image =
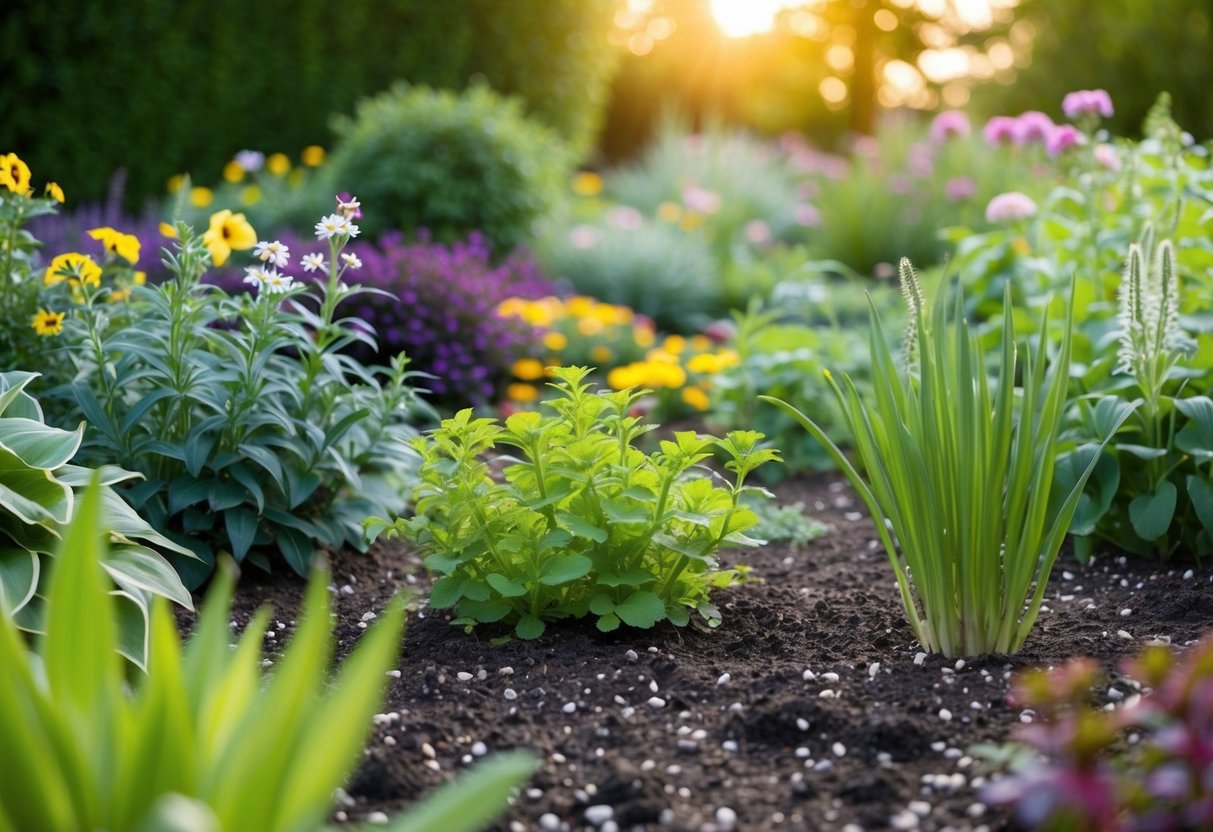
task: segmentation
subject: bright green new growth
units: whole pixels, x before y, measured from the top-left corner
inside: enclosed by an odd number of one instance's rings
[[[415,445],[423,458],[416,513],[412,520],[368,520],[368,533],[404,534],[424,547],[427,568],[441,575],[434,585],[429,604],[438,609],[456,607],[459,625],[510,620],[520,638],[537,638],[550,620],[594,614],[599,630],[611,631],[623,624],[645,628],[667,619],[679,626],[687,624],[693,609],[712,627],[720,623],[720,614],[709,598],[711,590],[738,582],[745,568],[719,569],[714,553],[727,545],[757,545],[743,534],[758,518],[740,502],[743,495],[767,492],[744,484],[750,472],[777,457],[776,451],[760,448],[761,433],[736,430],[720,440],[680,431],[649,456],[632,446],[635,439],[651,429],[630,413],[641,393],[629,390],[600,395],[590,392],[585,368],[553,368],[560,397],[545,403],[554,413],[523,412],[510,416],[504,427],[491,419],[473,419],[471,410],[461,411]],[[735,479],[730,486],[715,485],[711,474],[692,474],[691,469],[720,448]],[[494,481],[483,455],[500,443],[520,452],[504,470],[505,482]]]
[[[866,480],[817,424],[779,399],[765,399],[789,412],[829,450],[867,505],[894,570],[909,623],[924,649],[950,656],[1016,652],[1036,621],[1050,572],[1094,462],[1088,465],[1066,496],[1052,493],[1057,436],[1066,403],[1074,309],[1071,300],[1058,353],[1050,363],[1046,351],[1047,315],[1035,348],[1025,348],[1020,372],[1008,285],[1005,298],[997,383],[990,383],[984,354],[965,317],[963,297],[958,290],[953,304],[934,301],[930,310],[908,259],[901,262],[901,278],[913,320],[907,330],[906,361],[896,362],[873,307],[870,346],[875,402],[863,402],[850,378],[830,382],[844,410]],[[1022,377],[1022,390],[1017,392],[1013,380]]]
[[[42,632],[47,566],[59,546],[63,530],[73,520],[77,505],[76,490],[85,487],[94,471],[69,464],[81,445],[84,427],[69,432],[45,424],[39,402],[24,390],[39,375],[32,372],[0,372],[0,610],[13,617],[18,627],[32,633]],[[111,486],[140,476],[109,464],[100,468],[101,524],[113,541],[102,566],[117,584],[118,600],[116,648],[130,660],[143,667],[146,657],[149,612],[154,596],[162,596],[192,610],[192,599],[170,564],[152,546],[191,558],[193,553],[159,534],[135,513]]]
[[[327,817],[333,793],[357,761],[401,639],[404,603],[394,600],[330,684],[325,683],[332,649],[326,570],[316,570],[309,585],[300,627],[265,685],[259,669],[268,611],[260,611],[231,649],[228,626],[233,580],[230,569],[219,573],[192,639],[183,652],[167,605],[160,599],[152,607],[148,672],[127,681],[123,662],[116,654],[117,618],[101,565],[106,559],[100,524],[106,506],[96,476],[66,533],[47,599],[46,631],[35,654],[28,651],[12,621],[0,616],[0,772],[0,830],[84,830],[305,830],[319,828]],[[470,777],[469,790],[456,795],[445,789],[397,828],[438,831],[478,829],[503,807],[510,789],[532,770],[527,758],[509,757]]]

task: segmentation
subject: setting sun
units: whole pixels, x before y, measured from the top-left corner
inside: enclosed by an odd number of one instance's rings
[[[740,38],[762,33],[771,30],[780,11],[795,3],[791,0],[711,0],[710,6],[712,14],[721,30],[728,36]]]

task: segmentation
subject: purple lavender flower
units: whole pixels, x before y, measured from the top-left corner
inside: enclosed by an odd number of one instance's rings
[[[1075,121],[1092,116],[1107,118],[1111,117],[1114,111],[1109,93],[1101,88],[1092,90],[1081,90],[1070,92],[1064,97],[1062,105],[1063,112],[1068,119]]]

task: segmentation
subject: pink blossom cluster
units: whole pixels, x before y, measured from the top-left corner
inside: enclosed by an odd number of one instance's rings
[[[992,223],[1013,222],[1027,219],[1035,215],[1037,211],[1037,205],[1031,198],[1022,192],[1014,191],[1000,194],[992,198],[986,208],[986,220]]]
[[[1023,146],[1041,143],[1052,158],[1072,148],[1086,143],[1086,136],[1072,125],[1056,125],[1047,114],[1037,111],[1028,111],[1017,117],[997,116],[990,119],[983,129],[983,136],[988,144],[995,147],[1007,144]]]
[[[1062,109],[1068,119],[1077,120],[1091,116],[1097,116],[1105,118],[1111,117],[1114,111],[1109,93],[1101,88],[1093,90],[1079,90],[1068,93],[1063,100]]]

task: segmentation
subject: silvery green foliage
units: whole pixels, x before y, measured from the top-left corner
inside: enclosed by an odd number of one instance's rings
[[[1152,389],[1179,359],[1195,350],[1196,344],[1181,327],[1179,311],[1180,290],[1173,242],[1165,240],[1158,244],[1151,267],[1145,266],[1149,260],[1153,237],[1152,231],[1147,230],[1141,244],[1135,243],[1130,246],[1124,277],[1120,287],[1118,320],[1120,327],[1117,372],[1135,375],[1143,391]]]

